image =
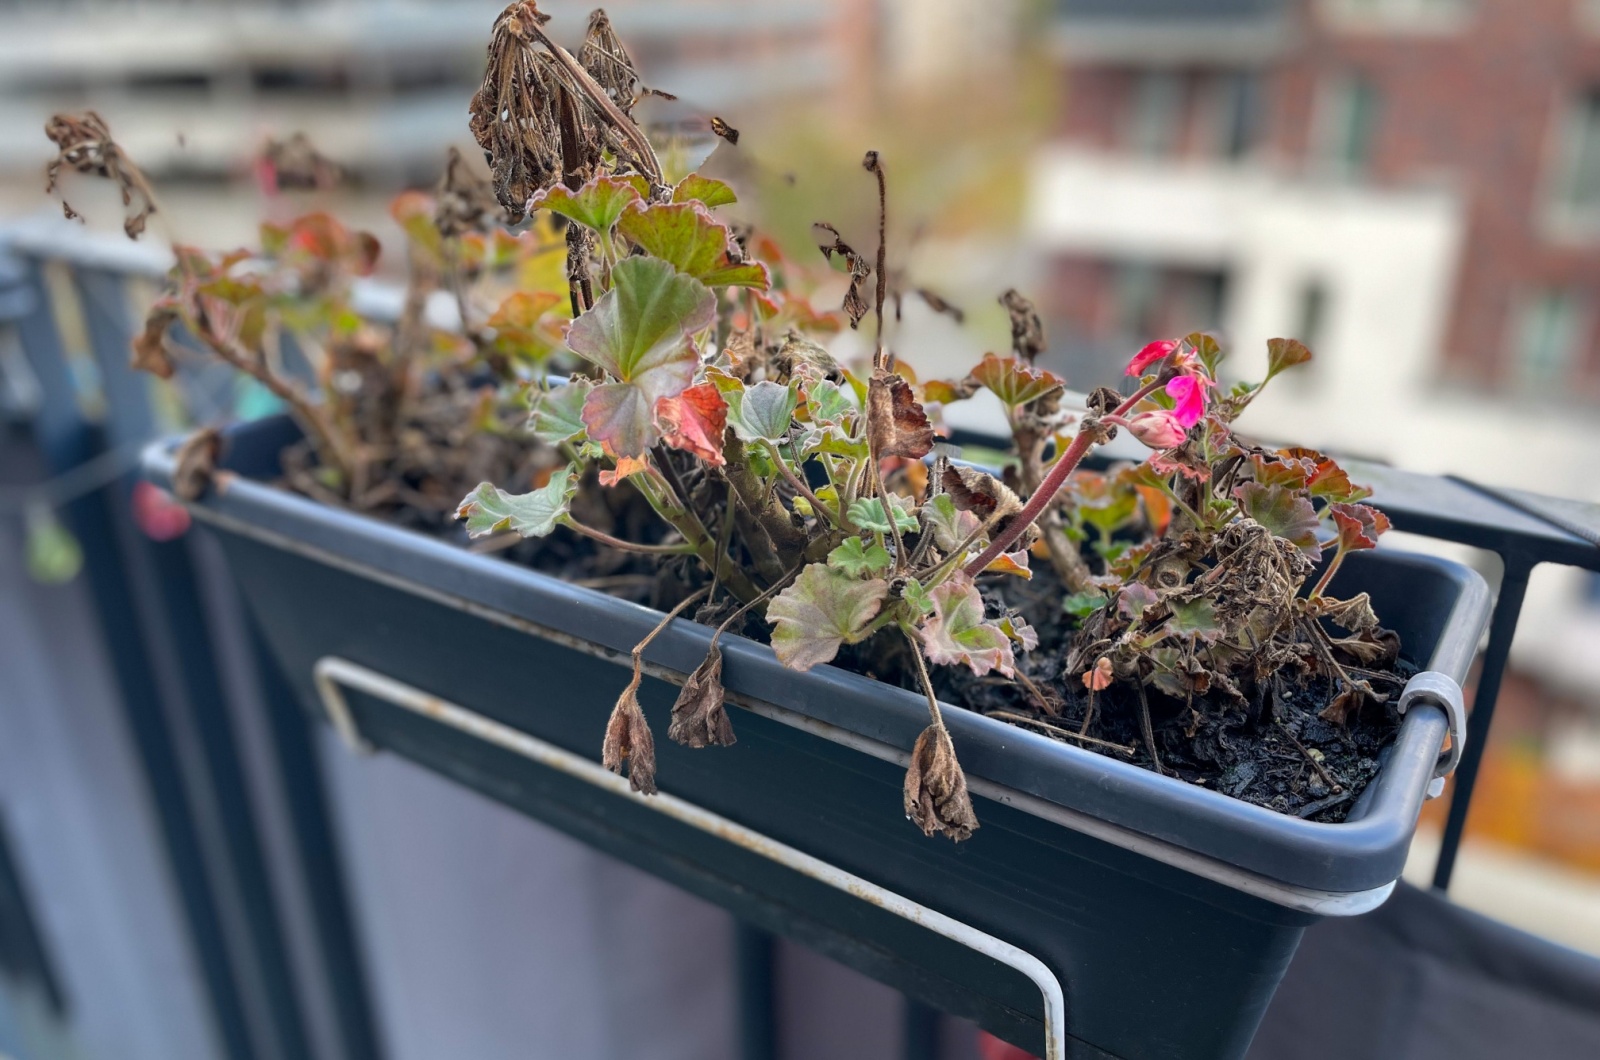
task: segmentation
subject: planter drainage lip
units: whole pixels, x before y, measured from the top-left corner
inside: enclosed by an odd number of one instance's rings
[[[955,707],[947,707],[946,719],[971,787],[982,796],[1288,908],[1329,916],[1361,913],[1382,903],[1398,878],[1449,725],[1443,710],[1428,703],[1409,710],[1385,763],[1343,824],[1317,823],[1282,814]],[[573,648],[623,662],[660,613],[497,558],[323,504],[231,471],[218,471],[213,488],[188,507],[195,516],[226,530],[348,570]],[[728,635],[722,639],[725,683],[730,701],[865,753],[903,764],[927,717],[924,697],[832,666],[819,666],[802,677],[781,665],[768,646]],[[1460,684],[1489,617],[1490,593],[1481,576],[1459,564],[1412,553],[1354,554],[1349,567],[1386,567],[1446,584],[1453,602],[1427,667]],[[681,618],[654,640],[644,657],[651,674],[679,684],[703,659],[713,630]],[[235,450],[230,464],[258,472],[274,467],[280,443],[293,438],[287,421],[264,421],[230,432]],[[145,477],[170,488],[177,442],[168,438],[145,449]]]

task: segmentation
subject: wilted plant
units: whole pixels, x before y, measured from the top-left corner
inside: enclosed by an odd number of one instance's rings
[[[905,812],[927,833],[965,839],[978,825],[927,663],[1014,682],[1050,718],[1076,696],[1086,702],[1077,732],[1046,723],[1047,730],[1097,746],[1096,712],[1137,710],[1151,763],[1161,769],[1147,700],[1154,693],[1198,709],[1223,701],[1261,711],[1288,676],[1324,679],[1336,689],[1324,714],[1341,723],[1367,702],[1379,702],[1399,645],[1379,627],[1365,596],[1330,599],[1327,584],[1348,551],[1373,547],[1387,523],[1332,460],[1308,450],[1263,450],[1236,437],[1231,426],[1265,384],[1221,388],[1219,345],[1203,333],[1145,346],[1128,365],[1132,394],[1097,389],[1077,422],[1063,410],[1064,380],[1034,365],[1046,344],[1035,308],[1015,290],[1000,298],[1012,318],[1012,352],[985,355],[964,380],[921,382],[885,345],[884,305],[899,291],[888,257],[886,167],[875,151],[863,159],[879,196],[878,242],[868,255],[819,222],[818,246],[849,278],[842,308],[852,328],[873,314],[875,354],[861,372],[838,364],[818,339],[838,324],[799,296],[795,273],[755,234],[718,221],[716,210],[737,200],[728,184],[695,173],[671,183],[632,110],[646,90],[605,15],[597,12],[576,58],[544,34],[545,15],[525,0],[498,17],[470,125],[493,170],[492,194],[454,158],[435,196],[403,195],[393,211],[407,232],[410,291],[398,326],[378,331],[351,312],[350,279],[372,269],[377,244],[319,213],[264,232],[264,254],[211,258],[181,247],[171,293],[157,306],[135,352],[141,366],[170,373],[174,324],[287,401],[316,448],[301,487],[352,504],[395,485],[396,415],[426,373],[476,371],[497,389],[458,422],[467,434],[508,433],[501,409],[525,396],[529,434],[545,446],[536,488],[514,493],[485,480],[456,509],[470,536],[544,538],[561,526],[617,549],[656,557],[683,582],[673,616],[697,601],[728,630],[749,610],[763,608],[777,658],[798,671],[831,661],[848,646],[916,676],[931,715],[905,775]],[[1018,652],[1041,651],[1038,631],[984,586],[998,579],[1029,579],[1036,556],[1050,563],[1080,624],[1061,645],[1056,687],[1042,688],[1019,668]],[[961,464],[936,447],[937,408],[986,389],[1005,407],[1016,456],[1007,473]],[[716,637],[705,662],[688,678],[674,710],[669,737],[691,746],[732,744]],[[637,698],[641,644],[604,736],[603,759],[642,792],[655,791],[655,750]],[[638,495],[670,530],[647,541],[625,538],[574,513],[580,483],[591,481]],[[1080,471],[1083,458],[1124,429],[1153,450],[1144,463],[1104,473]],[[286,333],[321,366],[321,403],[288,378],[277,361]],[[427,325],[425,296],[441,286],[456,296],[464,339]],[[1273,340],[1267,380],[1311,356],[1299,342]],[[1335,551],[1322,576],[1302,595],[1327,540]],[[476,297],[499,286],[498,308],[481,314]],[[529,215],[531,226],[514,236],[500,225]]]

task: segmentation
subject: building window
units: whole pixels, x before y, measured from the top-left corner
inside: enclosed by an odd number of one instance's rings
[[[1128,150],[1141,157],[1155,158],[1168,156],[1176,152],[1181,131],[1184,101],[1184,83],[1179,74],[1171,71],[1145,71],[1138,75],[1134,85],[1126,136]]]
[[[1600,220],[1600,90],[1591,90],[1570,108],[1562,131],[1560,154],[1560,167],[1555,192],[1558,207],[1566,217],[1593,221]]]
[[[1212,116],[1214,154],[1221,158],[1237,160],[1247,157],[1256,145],[1261,112],[1261,78],[1256,72],[1220,73],[1214,82]]]
[[[1310,279],[1301,284],[1297,297],[1294,329],[1290,337],[1297,338],[1315,354],[1319,352],[1325,337],[1329,310],[1329,296],[1326,284],[1321,279]]]
[[[1568,378],[1575,363],[1584,328],[1583,304],[1576,292],[1565,288],[1547,288],[1531,292],[1523,301],[1513,318],[1512,337],[1515,376],[1525,389],[1534,390],[1563,384]]]
[[[1377,132],[1381,102],[1377,88],[1368,78],[1357,74],[1341,74],[1326,82],[1321,91],[1313,144],[1315,162],[1323,172],[1338,178],[1353,178],[1364,174],[1371,161]]]
[[[1113,275],[1112,296],[1112,332],[1121,339],[1146,341],[1157,334],[1159,325],[1157,314],[1160,291],[1160,273],[1156,266],[1142,262],[1123,262],[1117,264]]]

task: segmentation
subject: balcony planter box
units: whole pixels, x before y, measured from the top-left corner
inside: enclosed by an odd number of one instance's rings
[[[735,711],[736,747],[690,751],[665,739],[666,720],[680,680],[704,658],[711,630],[680,619],[650,645],[641,700],[655,732],[662,790],[1014,945],[1041,959],[1064,987],[1067,1057],[1241,1057],[1307,926],[1324,916],[1357,914],[1383,901],[1398,876],[1448,725],[1443,711],[1421,707],[1409,711],[1386,763],[1344,824],[1313,823],[1260,808],[956,708],[946,713],[983,827],[965,844],[926,838],[902,816],[903,764],[927,717],[922,697],[827,665],[802,675],[782,668],[764,644],[725,638],[725,682]],[[309,710],[324,713],[312,671],[321,659],[339,658],[587,759],[597,759],[605,722],[627,677],[627,652],[659,619],[658,613],[494,558],[317,503],[268,484],[293,426],[278,418],[233,431],[226,476],[191,511],[216,531],[271,649]],[[382,697],[347,689],[348,720],[370,746],[402,755],[918,997],[1044,1056],[1041,990],[1022,973],[892,912],[773,862],[752,846],[689,827],[633,797],[606,790]],[[1386,552],[1352,555],[1339,580],[1366,589],[1413,659],[1460,682],[1487,618],[1488,589],[1473,571],[1442,560]],[[170,484],[173,442],[147,451],[146,476]]]

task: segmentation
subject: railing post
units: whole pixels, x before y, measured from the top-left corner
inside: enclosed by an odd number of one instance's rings
[[[1490,625],[1488,643],[1483,656],[1472,710],[1468,719],[1466,746],[1454,776],[1450,807],[1433,878],[1433,888],[1448,890],[1461,843],[1477,777],[1485,751],[1501,686],[1533,563],[1520,552],[1509,551],[1503,555],[1504,569]]]

